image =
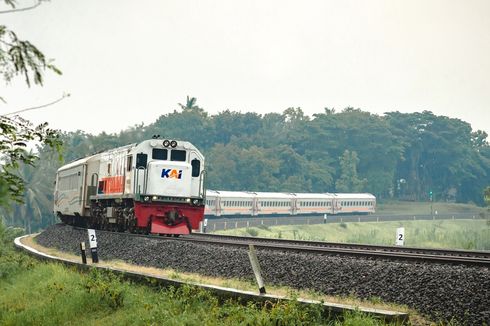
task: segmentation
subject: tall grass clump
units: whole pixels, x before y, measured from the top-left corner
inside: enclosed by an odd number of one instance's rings
[[[21,270],[29,269],[33,267],[36,261],[24,254],[20,254],[16,252],[13,243],[14,239],[22,234],[25,230],[17,228],[5,227],[0,220],[0,280],[8,278],[16,273]]]
[[[257,237],[259,233],[259,231],[257,229],[253,228],[247,228],[246,230],[246,234],[247,232],[250,236],[254,237]]]

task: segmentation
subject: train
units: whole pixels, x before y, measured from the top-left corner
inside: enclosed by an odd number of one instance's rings
[[[266,192],[252,192],[230,191],[206,190],[205,217],[212,217],[264,216],[324,214],[332,215],[343,214],[370,214],[375,212],[376,204],[376,197],[368,193],[288,193]]]
[[[193,229],[198,229],[204,215],[205,205],[205,158],[195,146],[186,141],[154,138],[101,152],[74,161],[59,168],[56,174],[54,196],[54,213],[66,224],[113,231],[127,231],[135,233],[146,233],[172,235],[190,234]]]
[[[191,142],[155,138],[104,151],[76,160],[59,168],[56,173],[54,197],[54,212],[62,222],[73,225],[113,231],[173,235],[189,234],[199,228],[204,216],[215,217],[326,214],[369,214],[375,212],[376,198],[371,194],[317,193],[287,193],[205,190],[205,157]]]

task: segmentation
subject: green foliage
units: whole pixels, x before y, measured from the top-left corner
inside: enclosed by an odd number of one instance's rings
[[[250,236],[255,237],[259,234],[259,231],[257,229],[253,228],[247,228],[246,230],[246,234],[247,232]]]
[[[336,188],[337,192],[342,192],[346,193],[353,192],[362,192],[367,184],[367,179],[359,179],[357,175],[357,165],[359,164],[359,160],[355,151],[350,152],[346,150],[340,159],[341,173],[339,178],[336,182]]]
[[[257,225],[257,227],[258,229],[270,231],[270,227],[264,224],[261,224]]]
[[[118,325],[152,325],[156,324],[175,325],[340,325],[344,323],[354,322],[358,324],[362,321],[369,325],[378,322],[374,319],[356,312],[347,314],[341,319],[330,319],[322,315],[322,307],[318,305],[305,307],[296,301],[275,303],[268,302],[264,305],[253,303],[241,303],[234,300],[222,301],[207,291],[191,286],[163,289],[153,286],[149,287],[130,283],[122,280],[110,273],[96,271],[92,271],[87,274],[53,263],[36,263],[30,269],[19,268],[15,274],[11,274],[8,279],[0,277],[0,325],[29,325],[33,324],[48,325],[77,324]],[[15,250],[14,255],[23,255]]]
[[[113,309],[123,307],[124,303],[124,296],[126,291],[126,287],[117,276],[110,272],[102,272],[97,269],[92,269],[89,275],[83,279],[83,285],[86,291],[92,295],[90,296],[97,298],[99,304],[108,306]]]
[[[54,148],[59,152],[61,149],[61,142],[56,131],[47,127],[47,122],[35,127],[28,121],[18,116],[11,117],[0,116],[0,129],[2,137],[0,139],[0,152],[2,156],[2,160],[5,162],[0,169],[0,206],[6,206],[11,201],[22,203],[25,189],[24,180],[16,173],[21,164],[34,166],[38,156],[32,152],[28,152],[25,148],[29,142],[37,141],[42,143],[49,147]]]
[[[33,259],[26,255],[15,252],[13,244],[14,239],[19,236],[23,233],[23,229],[9,228],[5,227],[0,220],[0,281],[3,279],[7,279],[22,270],[30,269],[34,266],[35,262]]]
[[[489,186],[485,188],[484,193],[484,201],[486,206],[490,206],[490,186]]]
[[[34,166],[37,158],[36,154],[26,151],[27,146],[36,142],[48,147],[56,149],[59,154],[61,150],[61,142],[56,131],[49,128],[47,122],[34,127],[29,121],[19,116],[10,116],[6,115],[0,115],[0,159],[2,163],[0,169],[0,207],[8,208],[12,202],[23,203],[25,187],[25,180],[17,172],[21,164]],[[43,85],[43,71],[50,70],[58,74],[62,72],[47,60],[42,52],[29,42],[18,38],[15,32],[9,30],[6,26],[0,25],[0,74],[7,84],[15,77],[22,75],[28,87],[32,84]],[[16,1],[11,0],[4,0],[5,4],[15,8]],[[0,100],[5,101],[1,96]]]
[[[8,30],[6,26],[0,25],[0,72],[6,82],[10,82],[15,76],[22,75],[27,85],[30,87],[32,83],[42,85],[43,81],[43,71],[47,69],[61,75],[61,71],[53,65],[50,61],[45,58],[44,54],[28,41],[19,39],[13,31]]]

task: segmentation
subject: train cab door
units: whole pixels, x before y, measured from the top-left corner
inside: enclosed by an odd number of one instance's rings
[[[144,153],[138,153],[136,156],[136,160],[135,167],[133,185],[134,185],[133,189],[133,193],[136,195],[146,194],[146,183],[147,171],[148,155]]]
[[[189,155],[189,162],[191,165],[191,196],[196,197],[204,197],[204,180],[205,174],[203,170],[204,165],[203,164],[202,159],[198,156],[196,152],[191,151]]]
[[[89,207],[90,209],[90,196],[96,195],[97,193],[98,182],[99,176],[98,176],[100,161],[94,162],[88,162],[86,166],[85,177],[85,191],[83,201],[83,216],[89,216],[90,214]]]
[[[133,166],[133,156],[134,155],[130,154],[126,156],[125,166],[126,164],[124,175],[124,180],[123,193],[128,194],[132,193],[132,183],[134,171]]]

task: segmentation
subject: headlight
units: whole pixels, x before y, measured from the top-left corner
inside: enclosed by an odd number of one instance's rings
[[[152,200],[157,200],[158,198],[158,196],[154,196],[153,195]]]
[[[145,196],[144,199],[144,201],[149,201],[150,198],[147,196]]]
[[[190,200],[192,199],[188,198],[187,197],[186,202],[190,203],[192,201]]]
[[[164,140],[163,142],[163,146],[166,147],[168,147],[170,145],[170,141],[168,140]]]
[[[196,199],[195,199],[191,202],[195,205],[198,205],[199,201]]]
[[[170,145],[173,149],[174,148],[177,146],[177,142],[174,140],[173,139],[170,143]]]

